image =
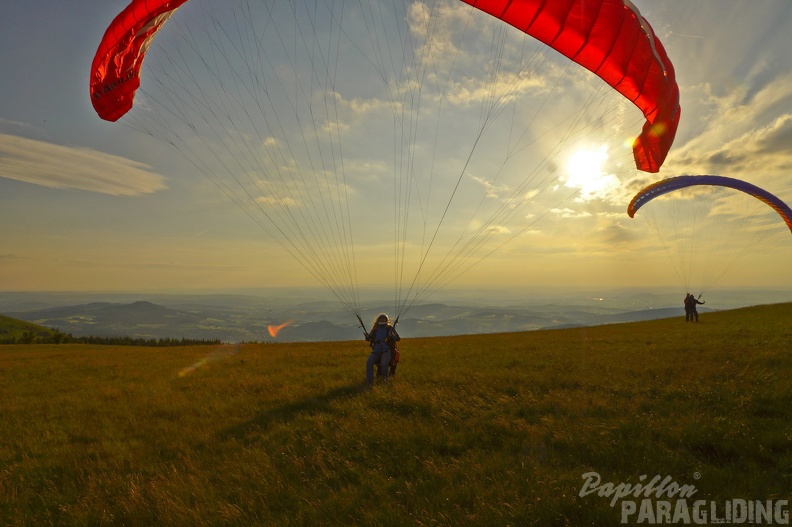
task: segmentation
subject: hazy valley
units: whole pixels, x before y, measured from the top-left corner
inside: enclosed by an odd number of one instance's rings
[[[362,332],[356,319],[333,300],[314,290],[275,290],[236,294],[31,293],[0,293],[0,314],[56,329],[74,336],[127,336],[135,338],[168,338],[215,339],[231,342],[269,341],[298,342],[350,340],[361,338]],[[413,337],[512,332],[595,325],[682,316],[683,312],[679,293],[663,291],[622,291],[607,295],[585,292],[507,294],[501,291],[451,294],[435,302],[413,307],[400,317],[398,326],[403,335]],[[781,302],[792,299],[790,291],[731,291],[710,295],[708,304],[698,308],[701,313],[750,305]],[[378,299],[375,293],[361,303],[361,315],[366,325],[378,312],[393,314],[393,305]]]

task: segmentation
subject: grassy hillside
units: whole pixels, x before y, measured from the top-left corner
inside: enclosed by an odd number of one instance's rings
[[[702,315],[700,324],[686,324],[681,318],[589,328],[451,338],[409,339],[409,328],[403,326],[402,361],[395,382],[362,391],[365,343],[277,344],[156,349],[75,345],[2,346],[0,350],[0,516],[2,525],[214,525],[616,525],[631,499],[646,514],[663,514],[666,499],[672,508],[704,499],[722,518],[726,500],[776,500],[792,498],[792,303]],[[582,495],[585,473],[598,472],[602,483],[647,484],[655,475],[695,493],[684,502],[655,492],[619,500],[607,495],[610,486]],[[639,513],[625,518],[635,524]]]
[[[0,343],[9,342],[32,341],[36,339],[52,339],[58,332],[54,330],[35,324],[0,315]]]

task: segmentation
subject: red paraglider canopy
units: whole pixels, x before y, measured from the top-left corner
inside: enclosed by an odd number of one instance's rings
[[[113,21],[106,31],[93,60],[91,69],[90,90],[91,101],[99,116],[104,120],[116,121],[132,108],[135,92],[140,84],[140,68],[151,40],[162,25],[186,0],[133,0]]]
[[[533,0],[462,0],[467,3],[504,21],[550,46],[600,77],[637,106],[647,119],[641,134],[634,142],[633,149],[637,169],[648,172],[658,172],[673,142],[680,117],[679,92],[673,67],[662,44],[650,26],[630,0],[558,0],[549,2]]]
[[[504,21],[553,48],[600,77],[637,106],[647,119],[641,134],[634,142],[633,149],[637,169],[649,172],[658,172],[673,142],[680,116],[679,95],[673,67],[661,43],[648,23],[629,0],[462,0],[474,7]],[[188,0],[133,0],[125,10],[111,23],[102,40],[92,64],[90,92],[93,105],[100,117],[111,122],[117,120],[132,107],[134,95],[140,83],[140,68],[151,39],[171,14]]]

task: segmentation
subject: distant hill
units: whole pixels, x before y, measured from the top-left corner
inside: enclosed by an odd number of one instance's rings
[[[85,320],[89,319],[96,325],[127,324],[166,324],[186,320],[195,321],[195,317],[189,313],[179,311],[171,309],[145,301],[139,301],[129,304],[119,304],[102,302],[79,305],[48,308],[15,314],[29,320],[39,320],[48,325],[61,323],[70,324],[76,318]]]
[[[169,308],[146,301],[137,301],[129,304],[103,302],[53,307],[23,312],[13,312],[6,315],[43,326],[54,328],[77,337],[87,336],[106,337],[126,337],[150,339],[177,338],[230,341],[263,340],[266,333],[266,325],[259,318],[256,326],[250,327],[250,320],[232,313],[212,310],[189,311]]]
[[[335,304],[326,302],[309,302],[296,304],[287,309],[241,302],[239,306],[221,304],[211,305],[204,299],[191,303],[185,298],[178,304],[167,306],[144,300],[125,303],[102,301],[42,308],[26,311],[4,312],[8,316],[49,328],[55,328],[74,337],[126,337],[144,339],[181,339],[218,340],[226,342],[276,341],[285,342],[306,342],[352,340],[363,338],[356,320]],[[399,327],[404,337],[441,336],[514,332],[556,328],[589,326],[683,316],[682,307],[632,310],[609,306],[542,303],[534,305],[501,307],[432,303],[415,306],[400,321]],[[268,325],[281,325],[288,320],[294,321],[275,337],[269,336]],[[363,322],[368,325],[370,313],[389,312],[385,305],[367,307]]]
[[[2,315],[0,315],[0,343],[18,342],[31,341],[35,339],[53,339],[59,332],[30,322],[23,321]]]

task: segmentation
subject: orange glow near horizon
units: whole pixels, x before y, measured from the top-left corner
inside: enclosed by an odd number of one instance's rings
[[[279,332],[285,327],[294,323],[294,320],[289,320],[279,325],[268,325],[268,331],[271,337],[276,338]]]

